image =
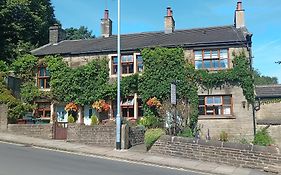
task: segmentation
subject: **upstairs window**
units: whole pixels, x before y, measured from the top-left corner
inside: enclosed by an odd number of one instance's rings
[[[218,95],[216,96],[199,96],[199,115],[231,115],[232,113],[232,96],[230,95],[224,95],[220,96]]]
[[[143,72],[143,59],[141,55],[137,55],[137,72]]]
[[[211,50],[198,50],[194,51],[195,69],[200,69],[217,70],[228,69],[229,59],[228,53],[228,49],[215,49]]]
[[[38,67],[38,74],[37,78],[38,77],[37,81],[38,83],[38,87],[41,89],[46,89],[50,88],[50,74],[49,70],[45,67],[41,66],[42,67]]]
[[[121,70],[122,74],[129,74],[134,73],[134,59],[133,55],[122,55],[121,58]],[[117,74],[118,64],[118,58],[117,56],[113,56],[112,59],[112,74]]]

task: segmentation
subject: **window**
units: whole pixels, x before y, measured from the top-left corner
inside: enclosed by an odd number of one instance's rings
[[[122,74],[127,74],[134,73],[134,59],[133,55],[122,55],[121,58],[121,70]],[[117,74],[118,64],[118,60],[117,56],[113,56],[112,59],[112,74]]]
[[[214,50],[200,50],[194,51],[195,61],[195,69],[203,69],[214,70],[227,69],[228,67],[228,49],[218,49]]]
[[[137,55],[137,69],[138,71],[136,72],[143,72],[143,59],[141,55]]]
[[[199,96],[199,115],[231,115],[232,113],[232,96],[230,95],[224,95],[222,96]]]
[[[121,106],[122,113],[122,117],[134,117],[134,97],[130,97],[126,98],[122,101]]]
[[[37,117],[42,118],[50,118],[51,114],[50,105],[52,104],[49,102],[37,102]]]
[[[50,88],[50,74],[49,70],[45,67],[39,67],[38,70],[38,80],[37,78],[38,83],[38,87],[42,89],[46,89]]]
[[[142,107],[143,103],[141,99],[139,98],[137,99],[138,103],[138,117],[142,117],[143,115],[143,108]]]

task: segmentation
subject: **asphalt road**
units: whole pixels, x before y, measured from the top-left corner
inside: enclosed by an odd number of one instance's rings
[[[183,171],[146,165],[124,162],[119,161],[100,158],[85,156],[76,155],[65,153],[53,151],[39,149],[22,145],[15,145],[0,143],[0,175],[51,175],[49,174],[58,175],[202,175],[204,174],[185,171]]]

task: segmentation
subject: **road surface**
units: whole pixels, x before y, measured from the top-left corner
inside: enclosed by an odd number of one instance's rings
[[[0,143],[0,175],[69,175],[202,175],[204,174],[188,171],[184,171],[153,166],[119,161],[93,157],[77,155],[35,148],[22,145],[15,145]]]

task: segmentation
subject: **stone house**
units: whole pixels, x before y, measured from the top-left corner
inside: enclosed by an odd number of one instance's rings
[[[164,31],[154,32],[147,32],[131,34],[125,34],[121,36],[121,58],[122,76],[125,76],[144,71],[143,63],[141,53],[141,49],[159,47],[175,48],[180,47],[184,49],[184,54],[186,59],[193,63],[196,69],[206,69],[212,71],[218,71],[232,68],[233,53],[245,52],[247,57],[251,60],[251,40],[252,34],[249,33],[245,25],[244,15],[245,11],[242,7],[242,2],[238,0],[234,18],[234,24],[223,26],[176,30],[174,21],[172,8],[168,7],[166,16],[164,18]],[[201,130],[204,135],[209,131],[212,136],[217,137],[221,131],[225,131],[231,136],[237,136],[242,135],[248,137],[253,137],[253,130],[252,109],[245,98],[242,91],[241,87],[226,86],[208,91],[199,89],[198,93],[200,101],[199,110],[200,111],[199,122],[202,126]],[[63,40],[63,34],[62,29],[58,26],[50,27],[49,44],[43,46],[32,51],[32,54],[39,57],[43,57],[47,55],[61,55],[71,68],[87,64],[91,60],[104,56],[109,59],[109,71],[110,78],[116,78],[117,70],[117,36],[112,34],[112,22],[109,16],[109,11],[105,10],[101,23],[102,36],[97,38],[86,40]],[[137,93],[122,100],[122,116],[136,119],[142,115],[140,100]],[[54,104],[49,101],[38,101],[40,116],[52,122],[52,114],[55,113],[59,116],[60,121],[65,121],[64,104]],[[50,76],[46,67],[38,67],[37,83],[39,88],[46,91],[50,90]],[[90,106],[85,106],[84,115],[80,113],[79,121],[89,123],[90,116],[94,113]],[[111,118],[115,113],[111,111]],[[80,118],[84,116],[84,121]],[[112,109],[117,108],[113,105]]]

